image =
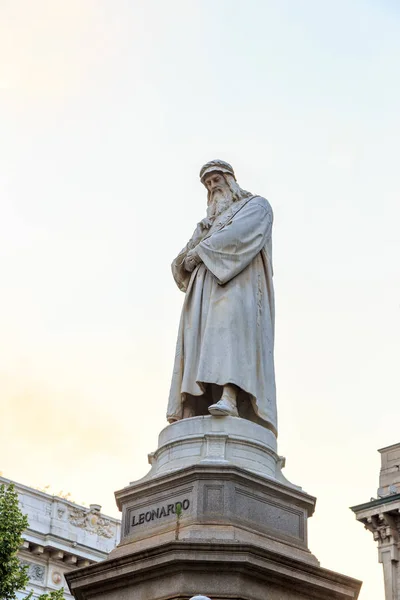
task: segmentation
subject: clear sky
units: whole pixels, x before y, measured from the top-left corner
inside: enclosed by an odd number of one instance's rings
[[[163,428],[182,296],[171,278],[170,263],[205,213],[206,194],[197,177],[202,163],[217,157],[232,163],[242,187],[267,197],[275,210],[274,255],[276,302],[276,358],[279,422],[279,452],[287,458],[286,476],[319,499],[310,525],[309,545],[324,566],[364,580],[361,600],[383,600],[384,594],[374,541],[347,508],[376,496],[379,467],[377,448],[400,441],[399,418],[400,382],[400,200],[399,196],[400,12],[398,0],[34,0],[0,0],[0,341],[0,468],[5,476],[28,485],[68,491],[77,502],[101,503],[105,512],[116,515],[113,492],[148,472],[147,454],[156,449],[158,432]]]

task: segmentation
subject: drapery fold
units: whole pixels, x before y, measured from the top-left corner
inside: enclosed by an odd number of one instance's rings
[[[273,219],[272,209],[266,199],[256,196],[241,202],[227,210],[203,238],[197,228],[193,237],[172,264],[173,275],[179,288],[186,293],[180,322],[167,416],[181,419],[183,403],[187,395],[198,396],[202,395],[207,384],[225,385],[232,382],[247,394],[257,416],[276,432],[277,425],[275,380],[273,355],[274,337],[274,296],[272,280],[272,255],[271,234]],[[187,252],[194,247],[202,261],[191,274],[186,272],[183,265]]]

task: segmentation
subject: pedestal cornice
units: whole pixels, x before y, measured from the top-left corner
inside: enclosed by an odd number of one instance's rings
[[[246,480],[250,482],[256,487],[264,487],[267,485],[277,496],[286,498],[289,496],[307,508],[307,516],[311,517],[315,511],[316,498],[308,494],[297,487],[290,487],[282,483],[275,479],[259,475],[237,466],[227,465],[222,465],[214,466],[211,464],[204,464],[198,463],[180,470],[155,477],[151,479],[144,478],[135,482],[115,492],[115,496],[117,505],[120,511],[133,492],[137,496],[143,493],[150,494],[152,490],[162,491],[169,490],[175,485],[180,485],[184,482],[190,483],[197,480],[200,473],[203,479],[213,479],[217,477],[222,480]]]
[[[115,559],[110,559],[101,564],[71,572],[67,576],[68,583],[77,600],[85,600],[100,590],[104,594],[125,586],[128,581],[133,581],[138,588],[144,580],[148,586],[149,579],[155,578],[164,593],[156,597],[160,600],[175,598],[186,598],[197,590],[201,581],[204,587],[204,575],[208,574],[209,585],[215,589],[207,589],[207,593],[214,599],[225,598],[240,598],[240,590],[246,587],[249,578],[255,591],[250,596],[248,588],[246,596],[256,599],[266,597],[257,594],[259,583],[265,595],[266,586],[282,585],[284,581],[286,587],[310,598],[356,600],[362,583],[357,580],[313,565],[306,565],[302,562],[249,544],[231,543],[195,543],[188,541],[173,541],[154,548]],[[178,581],[184,593],[177,593],[174,583]],[[136,597],[141,598],[140,591]]]

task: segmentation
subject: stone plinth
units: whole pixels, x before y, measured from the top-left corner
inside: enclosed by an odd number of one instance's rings
[[[212,600],[355,600],[358,596],[361,582],[314,565],[308,565],[301,561],[290,559],[272,551],[263,550],[252,545],[235,542],[208,542],[172,541],[153,548],[105,561],[101,564],[72,572],[68,577],[69,586],[77,600],[127,600],[188,600],[199,588],[205,591]]]
[[[281,474],[284,458],[277,456],[277,440],[273,432],[266,428],[245,419],[231,417],[217,418],[210,416],[201,416],[179,421],[163,429],[159,436],[158,450],[149,455],[149,461],[152,466],[151,470],[147,477],[154,477],[195,464],[219,464],[234,465],[273,479],[277,479],[291,485]]]
[[[196,541],[225,541],[253,543],[265,548],[273,548],[278,552],[317,564],[317,560],[312,556],[307,547],[307,519],[314,510],[315,499],[299,490],[232,465],[205,463],[200,463],[150,479],[142,480],[116,493],[118,505],[122,512],[121,544],[111,553],[110,557],[122,556],[137,549],[142,549],[177,539]]]
[[[124,600],[128,597],[137,600],[187,600],[201,592],[213,600],[273,600],[318,599],[355,600],[361,583],[347,577],[322,569],[307,546],[307,519],[314,512],[315,499],[285,480],[281,472],[283,461],[277,454],[275,434],[260,426],[238,418],[195,417],[170,425],[160,433],[158,450],[150,455],[151,469],[147,476],[116,493],[117,503],[122,512],[121,542],[102,565],[83,569],[68,575],[68,583],[77,600]]]

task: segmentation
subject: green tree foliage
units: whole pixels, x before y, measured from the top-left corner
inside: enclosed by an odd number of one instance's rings
[[[62,589],[52,591],[49,593],[43,594],[38,597],[38,600],[64,600],[64,588],[60,588]]]
[[[4,484],[0,486],[0,600],[15,600],[17,592],[25,589],[29,581],[29,577],[27,572],[28,566],[20,564],[17,553],[23,542],[21,535],[24,530],[28,527],[28,521],[27,516],[22,514],[19,506],[18,495],[13,484],[6,486]]]
[[[22,534],[28,527],[28,521],[27,516],[22,514],[19,505],[18,496],[13,483],[6,486],[4,484],[0,486],[0,600],[16,600],[17,596],[17,592],[23,592],[26,588],[29,582],[28,565],[21,565],[18,556],[18,551],[23,542]],[[38,600],[64,600],[64,588],[39,595]],[[23,600],[31,600],[32,596],[31,591]]]

